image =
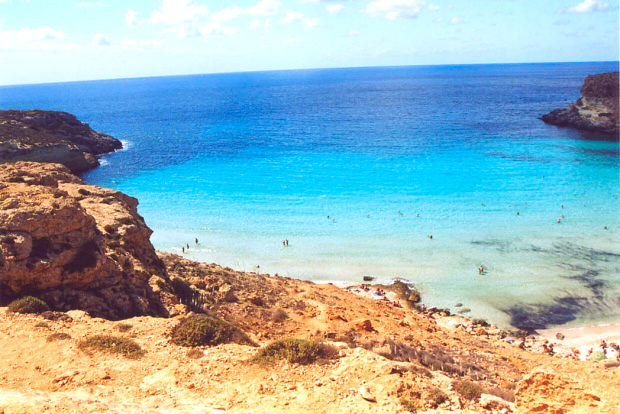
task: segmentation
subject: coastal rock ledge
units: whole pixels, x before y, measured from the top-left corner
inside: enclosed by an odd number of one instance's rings
[[[118,319],[141,315],[165,315],[166,311],[153,294],[148,282],[153,276],[168,279],[164,264],[158,257],[149,239],[152,232],[137,211],[138,200],[120,192],[85,184],[62,165],[27,162],[0,165],[0,302],[6,302],[25,295],[32,295],[42,298],[55,310],[83,309],[93,316]]]
[[[0,163],[23,161],[50,162],[61,163],[75,173],[91,169],[99,165],[96,155],[107,153],[122,148],[122,143],[113,137],[93,130],[88,124],[81,122],[73,115],[65,112],[34,110],[25,111],[11,110],[0,111]]]
[[[540,118],[546,123],[558,126],[565,126],[587,131],[593,131],[611,135],[618,137],[619,133],[619,72],[613,72],[587,76],[581,89],[581,96],[575,103],[571,103],[567,109],[556,109]]]

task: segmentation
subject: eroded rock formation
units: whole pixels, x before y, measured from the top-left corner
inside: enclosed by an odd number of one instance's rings
[[[556,109],[540,118],[546,123],[559,126],[565,126],[588,131],[594,131],[617,136],[619,132],[619,72],[614,72],[587,76],[581,89],[581,96],[575,103],[571,103],[567,109]]]
[[[85,184],[62,165],[27,162],[0,165],[0,295],[6,300],[27,294],[33,294],[46,300],[50,306],[58,310],[79,309],[88,311],[91,315],[115,319],[145,314],[161,315],[166,313],[153,296],[147,281],[153,276],[167,278],[164,265],[157,256],[149,238],[152,232],[137,211],[138,200],[120,192]]]
[[[35,110],[27,111],[8,110],[0,112],[0,163],[22,161],[51,162],[61,163],[74,172],[78,172],[90,169],[99,165],[96,155],[111,152],[122,147],[121,142],[108,135],[92,130],[88,124],[80,122],[74,115],[64,112]]]

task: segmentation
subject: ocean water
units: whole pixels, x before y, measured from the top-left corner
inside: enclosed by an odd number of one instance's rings
[[[585,75],[618,70],[617,63],[441,66],[307,70],[168,77],[0,87],[0,108],[67,110],[96,129],[122,139],[126,149],[102,157],[102,166],[82,176],[86,182],[120,190],[140,199],[139,211],[153,230],[152,242],[159,249],[182,254],[181,246],[189,244],[185,257],[248,270],[345,285],[360,282],[363,275],[373,275],[380,282],[401,278],[416,284],[427,305],[469,310],[468,316],[481,317],[504,326],[535,328],[616,320],[620,317],[620,209],[619,144],[615,140],[546,125],[537,117],[577,99]]]

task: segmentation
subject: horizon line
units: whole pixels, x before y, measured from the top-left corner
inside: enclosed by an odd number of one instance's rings
[[[0,88],[11,87],[45,85],[91,82],[116,81],[158,78],[193,76],[203,76],[233,74],[259,73],[276,72],[309,71],[352,69],[391,68],[422,67],[445,67],[468,66],[524,65],[543,65],[566,64],[610,63],[615,63],[620,65],[620,60],[602,61],[562,61],[540,62],[505,62],[483,63],[462,63],[440,64],[382,65],[371,66],[329,67],[300,68],[280,69],[263,69],[240,71],[208,72],[198,73],[187,73],[160,75],[144,76],[117,77],[60,81],[7,84],[0,84]]]

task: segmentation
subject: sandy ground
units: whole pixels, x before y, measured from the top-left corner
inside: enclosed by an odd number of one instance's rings
[[[573,349],[579,350],[579,354],[577,355],[580,359],[585,360],[590,349],[594,351],[602,351],[601,345],[602,341],[606,342],[608,346],[606,350],[608,359],[617,359],[618,353],[609,346],[614,343],[620,345],[620,322],[615,323],[604,323],[580,327],[568,328],[564,328],[560,327],[552,329],[543,330],[539,332],[541,337],[554,344],[557,351],[569,352]],[[558,334],[564,335],[564,339],[560,340],[555,336]]]

